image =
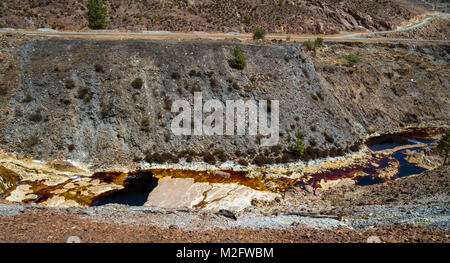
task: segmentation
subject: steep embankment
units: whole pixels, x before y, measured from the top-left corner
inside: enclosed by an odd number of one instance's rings
[[[295,140],[295,133],[300,130],[305,136],[307,149],[306,158],[340,155],[347,151],[357,150],[363,139],[372,131],[389,132],[407,126],[449,125],[449,90],[448,45],[358,44],[327,44],[315,53],[305,50],[299,43],[289,44],[265,45],[222,41],[180,41],[126,40],[122,41],[49,38],[21,39],[11,35],[2,37],[0,76],[0,139],[2,150],[29,155],[38,159],[73,159],[106,167],[112,164],[130,165],[147,157],[147,161],[178,161],[178,157],[184,156],[191,160],[221,161],[244,158],[258,164],[288,161],[291,157],[288,151]],[[170,110],[172,101],[186,99],[193,105],[193,91],[201,91],[204,99],[232,100],[269,99],[280,101],[280,143],[278,147],[259,147],[261,136],[174,136],[169,128],[174,115]],[[231,68],[229,64],[235,46],[240,46],[247,61],[247,67],[242,71]],[[350,53],[358,55],[362,61],[355,65],[350,64],[342,57]],[[131,83],[139,77],[143,80],[142,86]]]
[[[299,33],[336,33],[343,30],[388,30],[417,15],[426,12],[423,8],[407,1],[391,0],[380,1],[354,0],[312,0],[308,1],[298,0],[281,1],[271,0],[224,0],[220,1],[202,0],[150,0],[142,1],[138,0],[124,1],[104,1],[107,7],[109,16],[109,29],[142,30],[201,31],[229,32],[236,31],[252,32],[255,27],[260,27],[272,32]],[[32,0],[10,0],[0,2],[0,26],[18,28],[35,28],[44,27],[75,31],[87,29],[86,6],[87,0],[70,2],[59,0],[52,1]]]

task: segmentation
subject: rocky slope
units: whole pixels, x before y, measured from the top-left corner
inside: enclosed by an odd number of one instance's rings
[[[144,160],[152,162],[178,162],[182,156],[190,160],[204,160],[211,163],[242,158],[257,164],[290,161],[292,157],[289,152],[295,140],[295,132],[300,131],[304,134],[307,150],[305,159],[338,155],[359,149],[364,138],[372,132],[383,133],[402,130],[406,126],[437,126],[450,124],[449,90],[448,45],[413,45],[393,44],[329,43],[314,52],[308,51],[301,43],[269,44],[216,41],[93,40],[85,39],[37,38],[25,39],[12,35],[3,35],[1,39],[0,94],[0,140],[3,151],[30,154],[33,158],[49,160],[70,159],[105,167],[114,164],[126,165]],[[174,115],[171,111],[171,103],[178,99],[186,99],[192,104],[194,91],[202,91],[204,100],[214,98],[223,102],[227,100],[268,99],[280,101],[280,141],[278,147],[260,147],[261,136],[174,136],[169,128]],[[248,66],[242,71],[230,67],[229,63],[235,46],[241,47]],[[351,64],[343,57],[351,52],[362,60],[357,64]],[[132,85],[135,79],[142,79],[142,85]]]
[[[405,39],[416,39],[439,40],[448,40],[450,37],[450,20],[446,19],[436,18],[437,19],[432,19],[429,23],[423,26],[410,30],[392,33],[380,34],[368,35],[368,37],[376,38],[380,38],[382,37],[386,38]]]
[[[349,0],[341,1],[331,0],[321,1],[287,0],[283,1],[269,0],[252,0],[222,1],[200,0],[171,0],[167,1],[153,0],[140,1],[136,0],[126,1],[115,0],[106,2],[110,19],[109,29],[140,30],[206,31],[220,31],[225,32],[238,31],[251,32],[256,27],[264,28],[271,32],[300,33],[336,33],[343,30],[383,30],[390,29],[404,21],[420,13],[425,12],[423,8],[404,0],[367,1],[361,0]],[[86,6],[87,0],[70,2],[59,0],[55,1],[33,0],[20,1],[14,0],[7,0],[0,3],[0,25],[4,27],[25,28],[31,28],[50,27],[62,30],[76,30],[87,29]]]

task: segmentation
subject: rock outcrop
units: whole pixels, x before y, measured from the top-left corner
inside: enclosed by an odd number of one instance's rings
[[[147,201],[144,206],[152,206],[166,208],[195,208],[199,209],[201,208],[209,210],[218,211],[225,209],[235,211],[240,211],[251,206],[253,200],[264,201],[270,202],[281,195],[265,191],[258,191],[246,186],[235,184],[200,183],[191,178],[176,178],[164,177],[158,181],[158,185],[150,194]]]

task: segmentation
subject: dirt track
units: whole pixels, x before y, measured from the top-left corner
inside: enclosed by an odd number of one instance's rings
[[[15,29],[9,29],[0,29],[0,34],[15,33],[19,33],[27,35],[54,37],[94,38],[95,39],[112,39],[119,40],[132,39],[181,40],[204,39],[218,40],[219,39],[237,39],[247,41],[252,39],[252,34],[246,33],[198,32],[178,32],[160,31],[124,32],[116,30],[84,31],[73,32],[67,31],[59,31],[48,29],[35,30]],[[286,40],[287,36],[292,41],[304,41],[313,39],[320,37],[327,41],[338,42],[364,42],[368,43],[373,42],[384,42],[388,41],[401,42],[423,42],[450,43],[450,40],[440,40],[391,38],[376,37],[374,36],[409,31],[428,25],[434,18],[449,19],[449,14],[433,13],[422,16],[418,21],[417,19],[410,23],[400,27],[396,30],[369,32],[346,32],[339,34],[332,35],[276,34],[269,34],[264,37],[269,40]]]

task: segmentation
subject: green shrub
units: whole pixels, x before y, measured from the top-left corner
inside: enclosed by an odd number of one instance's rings
[[[87,17],[88,15],[89,28],[94,29],[103,29],[107,27],[108,26],[107,17],[107,11],[106,7],[101,0],[89,0],[87,5],[88,11]]]
[[[265,35],[266,35],[266,31],[265,30],[260,28],[256,28],[253,33],[253,39],[262,39],[260,40],[264,39]]]
[[[319,38],[321,37],[317,38],[316,38],[315,42],[314,42],[316,47],[320,47],[323,46],[323,38]]]
[[[296,138],[296,139],[293,146],[293,150],[295,154],[299,157],[303,157],[302,156],[304,152],[305,147],[304,142],[304,136],[298,131],[295,136]]]
[[[313,51],[313,50],[315,51],[318,47],[322,47],[323,45],[323,38],[319,38],[321,37],[317,38],[313,41],[314,40],[309,40],[304,43],[308,50]]]
[[[240,47],[235,47],[234,50],[234,57],[230,62],[230,66],[237,69],[242,70],[246,67],[246,62],[240,49],[238,48]]]
[[[144,131],[148,132],[149,130],[150,122],[150,118],[148,117],[144,117],[141,122],[141,130]]]
[[[450,130],[448,130],[441,138],[438,143],[438,148],[441,153],[444,157],[444,161],[443,164],[445,165],[447,161],[448,156],[450,151]]]
[[[283,6],[284,4],[284,0],[278,0],[278,2],[279,6]]]
[[[344,57],[344,58],[351,63],[355,64],[360,62],[360,60],[356,55],[350,54]]]
[[[316,49],[315,43],[311,40],[309,40],[304,43],[304,44],[307,48],[307,49],[311,51]]]

